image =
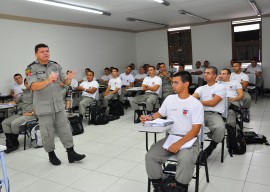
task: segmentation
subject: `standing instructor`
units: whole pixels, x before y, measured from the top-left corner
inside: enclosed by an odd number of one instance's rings
[[[82,155],[76,153],[73,148],[74,145],[71,131],[69,122],[67,116],[61,90],[63,83],[67,83],[73,79],[75,75],[75,73],[71,71],[66,75],[62,73],[62,69],[60,65],[53,61],[49,60],[50,56],[49,47],[44,44],[39,44],[35,46],[35,55],[37,59],[27,67],[25,71],[28,82],[33,92],[33,105],[35,113],[39,120],[41,134],[45,151],[48,152],[49,157],[49,161],[54,165],[60,165],[61,161],[57,157],[54,152],[55,148],[54,139],[54,135],[56,131],[62,143],[66,149],[68,154],[68,159],[70,163],[81,160],[86,156]]]

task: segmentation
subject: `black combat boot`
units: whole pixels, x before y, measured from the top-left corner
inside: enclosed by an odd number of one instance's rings
[[[51,163],[54,165],[60,165],[61,163],[61,161],[59,160],[54,152],[55,151],[52,151],[48,153],[49,157],[50,164]]]
[[[73,163],[75,161],[79,161],[85,158],[86,156],[83,154],[79,154],[75,152],[73,147],[69,148],[67,148],[68,157],[69,163]]]
[[[188,185],[186,184],[182,184],[178,182],[176,182],[176,186],[174,190],[172,191],[175,192],[188,192]]]
[[[6,145],[7,149],[3,152],[8,153],[9,153],[18,149],[18,146],[14,145],[13,140],[13,134],[9,134],[7,133],[5,134],[6,138]]]
[[[216,147],[218,143],[214,142],[216,141],[211,140],[210,145],[204,150],[206,154],[207,159],[210,155],[211,155],[213,151]]]
[[[19,134],[13,134],[13,138],[12,136],[13,140],[14,147],[15,145],[18,149],[19,145],[19,141],[18,140]]]
[[[135,125],[136,124],[141,122],[140,119],[141,114],[142,116],[142,111],[140,110],[135,110],[135,113],[137,113],[137,118],[138,119],[134,120]]]
[[[153,192],[165,192],[165,189],[163,184],[162,179],[153,179],[151,180],[153,188]]]

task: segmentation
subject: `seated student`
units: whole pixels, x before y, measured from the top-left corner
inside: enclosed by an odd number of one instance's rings
[[[257,58],[253,58],[252,60],[251,58],[251,64],[247,67],[245,72],[248,74],[255,74],[256,78],[256,87],[261,88],[262,88],[264,81],[262,77],[262,66],[258,64],[257,63]]]
[[[249,84],[249,79],[248,75],[242,72],[241,71],[241,64],[240,62],[236,62],[233,64],[233,68],[234,72],[231,73],[230,79],[233,80],[237,80],[242,86],[242,87],[244,90],[247,89],[247,88]],[[250,95],[247,91],[244,91],[244,98],[242,99],[243,105],[242,103],[242,108],[246,110],[246,111],[250,108],[252,100],[251,96]],[[244,121],[248,120],[247,117],[244,117]]]
[[[155,113],[151,116],[141,115],[141,121],[143,122],[159,118],[166,117],[174,122],[169,133],[171,135],[182,135],[181,139],[174,143],[166,150],[162,147],[167,138],[162,139],[151,146],[145,157],[145,161],[147,174],[152,183],[155,192],[165,192],[165,190],[162,181],[163,173],[162,168],[162,164],[166,162],[171,155],[176,154],[177,159],[176,176],[175,174],[176,186],[175,192],[188,192],[188,186],[192,178],[196,161],[199,154],[199,143],[198,138],[191,147],[192,148],[180,149],[185,143],[198,136],[199,133],[204,120],[204,113],[202,104],[195,98],[189,94],[189,87],[192,82],[192,78],[189,72],[184,71],[182,72],[178,72],[174,75],[172,83],[173,91],[177,94],[170,95],[166,98],[158,112]]]
[[[92,71],[90,68],[86,68],[85,71],[85,76],[82,78],[83,79],[78,82],[79,84],[83,82],[83,81],[87,81],[87,72]],[[96,77],[94,77],[93,80],[96,81]]]
[[[13,99],[15,100],[19,98],[23,92],[23,89],[25,89],[25,84],[24,86],[22,75],[18,73],[16,73],[13,78],[14,78],[15,82],[13,84],[12,82],[10,94]]]
[[[142,88],[145,92],[145,94],[143,95],[139,95],[135,97],[130,99],[130,104],[133,110],[138,114],[138,118],[135,122],[135,123],[139,123],[140,121],[139,117],[143,114],[142,113],[139,109],[139,104],[142,102],[146,102],[146,110],[150,113],[153,111],[154,107],[155,104],[160,94],[162,83],[162,82],[161,78],[155,75],[155,68],[154,66],[150,66],[148,71],[149,75],[149,77],[145,77],[145,78],[142,84]]]
[[[17,104],[20,103],[22,104],[22,110],[23,114],[21,115],[15,115],[11,116],[3,121],[2,124],[4,134],[5,132],[6,138],[6,145],[7,149],[3,152],[8,153],[9,153],[18,149],[19,145],[19,143],[18,138],[20,129],[20,125],[25,122],[33,119],[37,119],[33,112],[33,96],[27,81],[25,78],[24,82],[24,86],[27,88],[23,91],[21,98],[20,96],[16,101]]]
[[[134,86],[134,80],[135,80],[133,75],[131,74],[131,70],[132,70],[131,66],[127,66],[125,70],[125,73],[121,73],[119,77],[121,79],[122,85],[121,93],[120,97],[120,101],[123,103],[124,103],[125,95],[126,97],[127,93],[126,89],[130,88]]]
[[[240,107],[240,101],[243,99],[244,95],[243,91],[242,86],[237,80],[230,80],[231,72],[229,69],[222,69],[219,76],[217,78],[217,83],[219,83],[225,86],[226,90],[226,95],[228,102],[228,108],[230,108],[230,105],[233,104],[239,107]],[[228,111],[227,120],[226,122],[233,127],[237,126],[236,125],[236,112],[230,109]]]
[[[216,147],[218,143],[219,143],[223,140],[225,132],[225,124],[223,120],[222,114],[224,114],[225,110],[226,89],[225,86],[217,83],[214,81],[216,80],[218,71],[216,67],[212,66],[205,68],[204,79],[207,83],[206,85],[197,88],[194,93],[193,96],[198,99],[200,100],[204,107],[204,114],[205,124],[210,130],[210,134],[212,134],[212,140],[210,144],[205,150],[207,157],[211,155],[213,151]]]
[[[173,94],[172,86],[171,85],[172,77],[171,73],[168,72],[165,64],[163,63],[160,64],[160,69],[159,76],[162,80],[162,98],[163,102],[164,100],[168,95]]]
[[[103,108],[107,108],[109,100],[113,99],[117,99],[117,97],[121,94],[121,90],[122,84],[121,80],[118,76],[118,70],[117,68],[113,68],[112,71],[112,76],[113,78],[109,80],[107,89],[106,90],[101,97],[101,98],[103,101]]]
[[[178,72],[185,71],[185,64],[179,64]]]
[[[129,66],[132,68],[131,73],[134,77],[139,73],[137,69],[135,68],[135,64],[133,63],[132,62]]]
[[[204,82],[203,77],[204,79],[203,74],[203,69],[201,67],[201,62],[199,61],[197,61],[195,65],[195,70],[194,68],[191,72],[191,75],[198,75],[198,84],[199,88],[201,86],[203,86]]]
[[[93,103],[95,102],[93,101],[97,98],[96,95],[98,92],[99,85],[97,81],[93,80],[94,76],[94,72],[93,71],[89,71],[86,73],[87,81],[82,82],[76,89],[79,91],[82,91],[82,97],[78,98],[77,101],[78,103],[79,101],[79,117],[81,121],[83,119],[83,115],[85,115],[85,111],[88,106]]]
[[[68,86],[66,91],[65,98],[66,105],[65,109],[68,110],[70,107],[70,99],[71,95],[70,94],[68,91],[71,89],[72,90],[76,90],[76,89],[78,85],[78,81],[75,79],[70,80],[72,81],[68,81],[68,83],[66,85]],[[66,73],[66,76],[70,71],[69,69]]]
[[[167,70],[170,74],[171,72],[172,77],[177,71],[177,70],[178,69],[174,68],[174,63],[172,60],[169,65],[169,69]]]
[[[141,87],[143,81],[146,76],[147,78],[147,73],[146,75],[144,67],[140,67],[139,70],[139,74],[135,75],[135,82],[134,86],[137,87]]]
[[[100,79],[100,83],[105,85],[108,84],[109,80],[113,77],[112,76],[110,73],[110,70],[107,66],[104,70],[104,74]]]

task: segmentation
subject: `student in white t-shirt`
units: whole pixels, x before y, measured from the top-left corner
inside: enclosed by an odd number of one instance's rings
[[[122,94],[121,93],[121,89],[122,85],[121,79],[118,76],[118,69],[116,68],[114,68],[110,71],[112,71],[112,77],[114,77],[110,79],[108,83],[108,86],[106,90],[103,94],[101,98],[103,101],[103,107],[106,108],[108,107],[108,104],[109,100],[113,99],[117,99],[118,95]]]
[[[153,111],[154,107],[155,104],[157,100],[161,93],[161,90],[162,82],[161,78],[155,75],[155,68],[154,66],[150,66],[148,69],[149,77],[145,77],[143,82],[142,84],[142,88],[145,92],[145,94],[136,96],[136,97],[130,99],[130,104],[133,110],[138,114],[138,118],[136,119],[134,123],[139,123],[140,121],[139,117],[142,115],[142,111],[139,110],[139,104],[142,102],[146,102],[146,110],[150,113]]]
[[[137,87],[141,87],[143,81],[146,76],[147,78],[147,73],[146,75],[144,67],[140,67],[139,70],[139,74],[135,75],[135,82],[134,86]]]
[[[135,65],[136,64],[132,63],[129,65],[131,68],[131,72],[130,72],[133,76],[134,77],[139,73],[137,69],[136,70]]]
[[[68,91],[75,90],[76,90],[76,89],[78,86],[78,81],[76,79],[72,79],[71,81],[66,84],[68,87],[68,88],[64,91],[68,93],[65,94],[66,107],[65,107],[67,111],[70,107],[70,102],[71,94],[73,94]],[[65,73],[67,74],[71,71],[69,70]]]
[[[108,84],[109,80],[113,77],[112,76],[110,73],[110,70],[107,66],[104,70],[104,75],[101,77],[100,82],[100,83],[105,85]]]
[[[236,80],[230,80],[231,72],[229,69],[222,69],[219,76],[218,77],[218,82],[226,87],[226,95],[228,102],[228,108],[230,108],[230,105],[233,104],[239,107],[240,107],[240,102],[244,97],[243,89],[241,84]],[[236,119],[237,113],[234,111],[230,109],[228,111],[227,121],[226,122],[233,127],[237,126],[236,125]]]
[[[248,74],[250,73],[251,74],[255,74],[256,78],[256,87],[261,88],[262,88],[264,82],[262,76],[262,69],[261,65],[257,64],[257,60],[256,59],[252,59],[251,62],[250,66],[249,64],[245,72]]]
[[[120,97],[120,101],[123,102],[124,102],[125,96],[126,96],[128,92],[125,90],[134,86],[135,77],[134,79],[134,77],[131,73],[132,68],[130,67],[132,66],[127,66],[125,70],[125,73],[121,73],[119,77],[121,79],[122,85],[121,93]]]
[[[249,84],[249,79],[248,75],[242,72],[241,69],[241,64],[240,62],[236,62],[233,64],[233,68],[234,72],[231,73],[230,80],[237,80],[241,84],[243,89],[247,89],[247,88]],[[242,99],[243,105],[242,103],[242,108],[246,109],[246,110],[250,108],[252,100],[251,96],[250,95],[247,91],[244,91],[244,98]]]
[[[81,84],[83,81],[87,81],[87,74],[86,76],[87,72],[92,71],[90,68],[86,68],[85,71],[85,76],[83,76],[82,80],[81,80],[77,83]],[[93,77],[93,80],[96,81],[96,77]]]
[[[21,74],[17,73],[13,76],[13,77],[15,81],[16,82],[12,83],[11,88],[10,95],[14,100],[18,99],[26,88],[23,82],[23,79]]]
[[[225,132],[225,124],[222,116],[225,112],[226,96],[226,90],[225,86],[217,83],[214,81],[216,80],[218,71],[216,67],[212,66],[210,66],[205,69],[204,78],[204,79],[207,83],[207,84],[196,89],[193,95],[196,98],[200,100],[204,107],[204,111],[205,125],[210,129],[212,136],[212,140],[210,144],[205,150],[207,157],[209,157],[210,156],[217,145],[219,143],[223,140]]]
[[[94,76],[94,72],[93,71],[89,71],[86,73],[87,81],[83,81],[76,89],[79,91],[82,91],[82,97],[77,100],[79,103],[79,116],[82,121],[84,114],[85,116],[85,111],[88,106],[95,102],[96,99],[98,99],[98,90],[99,86],[98,82],[93,80]]]
[[[201,67],[201,62],[199,61],[197,61],[195,65],[195,69],[192,69],[191,74],[192,75],[197,75],[198,77],[198,87],[203,86],[204,84],[204,78],[203,69]]]
[[[198,136],[199,133],[204,120],[204,112],[202,104],[195,98],[189,94],[189,87],[192,83],[192,79],[189,72],[184,71],[182,72],[177,72],[174,76],[172,82],[173,91],[177,94],[170,95],[165,99],[159,111],[150,116],[142,115],[141,120],[142,122],[149,121],[159,118],[166,117],[174,122],[169,133],[171,135],[182,136],[179,140],[171,145],[167,150],[163,149],[163,145],[166,141],[167,137],[158,141],[158,142],[152,145],[145,157],[146,170],[148,177],[151,181],[155,191],[165,191],[162,182],[163,175],[162,164],[165,163],[172,154],[176,154],[178,163],[177,163],[175,179],[176,181],[176,191],[187,192],[188,190],[188,185],[192,178],[196,160],[199,154],[199,143],[198,138],[190,148],[182,149],[180,148],[187,142]]]

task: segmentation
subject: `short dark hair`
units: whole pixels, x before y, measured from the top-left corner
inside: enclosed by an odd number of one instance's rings
[[[118,68],[114,68],[116,67],[112,68],[112,71],[115,70],[118,72],[119,71]]]
[[[178,73],[174,74],[174,77],[181,77],[181,79],[183,83],[188,82],[190,87],[191,84],[192,86],[192,78],[191,74],[187,71],[179,71],[181,72],[176,72]]]
[[[210,66],[205,69],[212,69],[213,72],[216,76],[218,73],[218,69],[217,68],[213,66]]]
[[[185,68],[185,64],[181,63],[183,64],[180,64],[178,65],[182,67]]]
[[[85,68],[85,72],[87,69],[87,71],[91,71],[91,69],[89,68]]]
[[[148,69],[151,68],[153,68],[155,70],[156,69],[155,66],[149,66]]]
[[[242,66],[242,63],[238,61],[234,62],[233,64],[239,64],[239,66]]]
[[[89,72],[88,70],[86,74],[90,72],[91,73],[92,73],[94,77],[94,72],[90,70]]]
[[[110,70],[107,66],[104,70]]]
[[[226,68],[225,68],[221,70],[226,70],[228,74],[231,74],[231,70]]]
[[[132,67],[130,65],[125,68],[130,68],[132,71]]]
[[[38,43],[35,47],[35,53],[37,53],[39,48],[49,48],[48,45],[41,43],[39,45]]]
[[[18,76],[22,77],[22,75],[18,73],[16,73],[13,77],[14,79],[17,75]]]

